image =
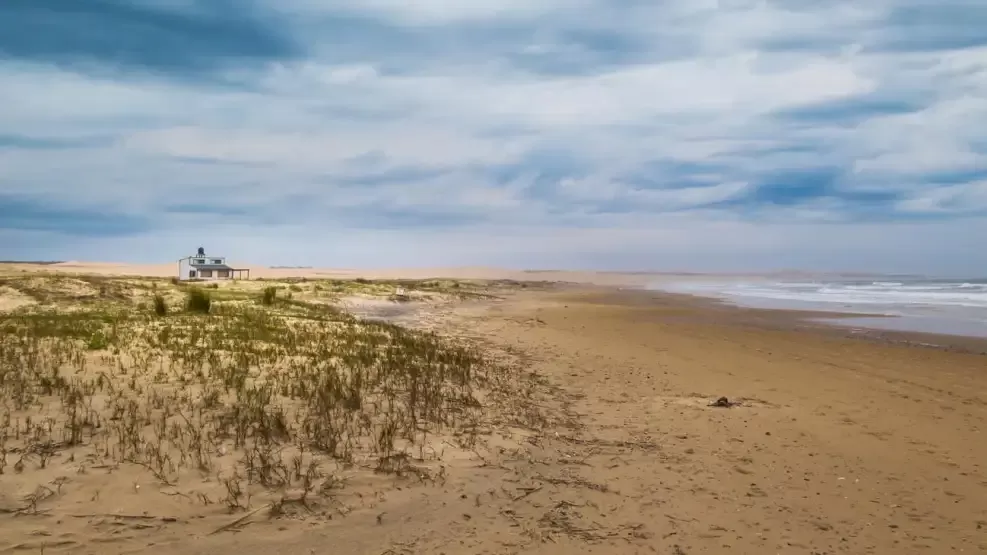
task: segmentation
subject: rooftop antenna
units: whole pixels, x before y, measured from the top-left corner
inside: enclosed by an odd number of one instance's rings
[[[205,256],[205,251],[204,247],[199,247],[198,250],[198,256]]]

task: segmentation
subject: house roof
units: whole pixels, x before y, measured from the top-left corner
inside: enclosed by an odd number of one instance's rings
[[[200,270],[233,270],[235,269],[224,264],[201,264],[192,266],[193,269]]]

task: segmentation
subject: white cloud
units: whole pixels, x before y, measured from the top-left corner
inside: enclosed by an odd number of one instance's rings
[[[559,183],[558,190],[562,197],[568,200],[586,202],[622,201],[633,205],[638,211],[649,210],[659,212],[704,206],[729,200],[751,190],[751,184],[744,182],[725,182],[710,186],[652,190],[648,189],[641,189],[613,179],[578,179],[566,178]]]
[[[415,25],[442,24],[477,21],[523,19],[529,19],[545,15],[560,9],[575,9],[588,6],[591,2],[584,0],[545,0],[541,2],[531,2],[523,0],[478,0],[467,2],[459,0],[422,0],[412,3],[395,0],[334,0],[329,2],[308,0],[289,0],[279,4],[279,8],[285,11],[306,14],[349,13],[380,17],[399,23]]]
[[[898,208],[903,211],[926,214],[945,213],[976,213],[987,210],[987,180],[914,191],[898,203]]]
[[[523,145],[472,136],[441,128],[430,129],[391,124],[353,126],[338,123],[334,128],[317,131],[304,131],[295,133],[261,132],[252,130],[182,127],[135,133],[126,138],[123,145],[137,151],[175,156],[211,158],[231,162],[282,164],[316,170],[339,169],[341,164],[361,156],[382,156],[389,164],[445,167],[473,163],[505,163],[515,160],[523,151]]]
[[[912,113],[872,118],[858,128],[855,143],[860,156],[853,170],[860,172],[875,172],[894,175],[920,174],[947,171],[963,171],[987,167],[987,150],[976,150],[975,142],[984,135],[982,124],[987,121],[987,103],[964,92],[959,96],[943,99],[922,110]],[[981,91],[987,96],[987,86]]]
[[[645,64],[587,76],[551,78],[524,77],[472,71],[462,74],[402,77],[382,80],[380,85],[385,95],[401,90],[437,116],[481,123],[502,122],[545,127],[577,127],[637,123],[650,118],[714,115],[727,120],[869,92],[875,86],[869,79],[855,73],[852,64],[820,58],[803,60],[804,65],[774,70],[760,68],[756,52],[720,58]]]

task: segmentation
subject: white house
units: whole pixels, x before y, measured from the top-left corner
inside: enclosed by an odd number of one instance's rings
[[[204,248],[200,247],[196,255],[179,259],[178,280],[225,280],[249,278],[249,269],[236,269],[227,265],[225,257],[213,256],[206,256]]]

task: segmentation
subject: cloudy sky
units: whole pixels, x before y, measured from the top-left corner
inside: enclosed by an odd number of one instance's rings
[[[447,265],[691,270],[846,269],[932,273],[987,274],[987,3],[982,0],[415,0],[3,0],[0,4],[0,259],[78,259],[164,263],[200,247],[248,263],[381,267]]]

